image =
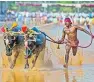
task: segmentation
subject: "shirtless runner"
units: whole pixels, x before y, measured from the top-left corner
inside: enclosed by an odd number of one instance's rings
[[[65,18],[64,23],[65,21],[65,26],[63,30],[62,39],[57,42],[60,43],[64,43],[65,37],[66,34],[67,36],[67,40],[66,38],[67,42],[65,48],[66,48],[65,61],[64,67],[68,67],[69,54],[71,49],[72,49],[73,56],[75,56],[76,55],[79,42],[79,40],[77,38],[77,30],[80,30],[91,36],[93,39],[94,37],[94,36],[89,32],[81,27],[80,27],[76,25],[72,25],[72,22],[71,22],[70,18]]]

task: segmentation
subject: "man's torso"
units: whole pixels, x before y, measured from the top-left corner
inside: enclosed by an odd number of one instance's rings
[[[77,33],[77,28],[74,26],[73,26],[69,28],[65,27],[64,30],[65,34],[67,35],[67,39],[69,43],[73,46],[79,45],[78,44]]]

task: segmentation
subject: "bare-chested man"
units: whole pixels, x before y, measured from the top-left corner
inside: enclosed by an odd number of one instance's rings
[[[69,55],[71,48],[74,56],[76,55],[79,42],[79,40],[77,38],[77,30],[80,30],[91,36],[93,39],[94,37],[90,32],[89,32],[81,27],[80,27],[76,25],[72,25],[72,23],[70,19],[71,18],[65,18],[64,23],[65,21],[65,26],[63,30],[62,39],[57,42],[59,43],[63,43],[65,39],[66,34],[67,36],[67,41],[66,45],[65,49],[66,47],[65,61],[64,67],[68,67],[68,66]]]

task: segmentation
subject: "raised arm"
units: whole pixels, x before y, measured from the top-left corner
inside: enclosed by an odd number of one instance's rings
[[[92,36],[92,34],[88,31],[80,26],[76,26],[77,29],[84,32],[89,35]]]

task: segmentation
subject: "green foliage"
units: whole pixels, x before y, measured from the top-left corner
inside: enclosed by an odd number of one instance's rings
[[[15,3],[15,1],[6,2],[8,3],[8,9],[13,10],[17,10],[18,8],[18,7]]]
[[[72,1],[57,1],[57,3],[62,4],[72,4],[74,2]]]
[[[73,11],[72,7],[60,7],[60,11],[62,12],[62,11],[67,13],[68,12],[73,12]]]
[[[8,4],[8,9],[13,10],[25,11],[26,10],[31,12],[40,11],[38,10],[42,11],[47,10],[49,12],[63,12],[61,11],[66,12],[68,13],[69,12],[77,12],[78,9],[75,7],[68,7],[54,6],[48,6],[46,9],[40,6],[37,7],[33,6],[34,7],[30,6],[17,6],[15,2],[16,1],[9,1],[7,2]],[[54,3],[63,4],[69,4],[78,3],[78,1],[50,1],[50,3]],[[81,7],[79,10],[79,12],[87,12],[85,13],[90,12],[94,12],[94,8],[85,7]],[[94,1],[79,1],[79,3],[94,3]],[[33,1],[29,3],[41,3],[44,1],[40,2],[42,1],[39,2]],[[48,3],[47,0],[46,2]]]

